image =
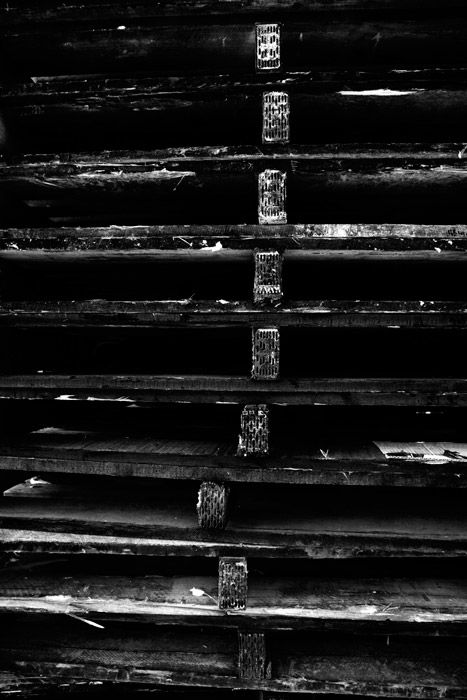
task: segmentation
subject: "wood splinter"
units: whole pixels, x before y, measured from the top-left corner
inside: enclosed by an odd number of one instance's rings
[[[218,594],[219,608],[223,610],[245,610],[247,605],[248,579],[247,560],[242,557],[221,557],[219,560],[218,575]]]
[[[198,493],[197,510],[199,526],[204,529],[224,529],[227,521],[228,495],[228,489],[225,485],[212,482],[203,482],[200,486]]]

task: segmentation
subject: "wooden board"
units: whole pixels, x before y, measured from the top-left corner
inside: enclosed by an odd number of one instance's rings
[[[190,591],[194,586],[217,599],[217,578],[195,575],[165,577],[160,575],[127,578],[114,576],[77,575],[64,577],[36,574],[16,574],[12,571],[5,570],[0,581],[0,614],[13,613],[45,614],[59,616],[71,613],[104,625],[118,621],[184,626],[238,627],[242,625],[265,629],[312,630],[334,630],[380,634],[406,633],[410,635],[465,636],[467,629],[467,601],[465,579],[430,579],[370,578],[358,579],[311,577],[284,577],[280,572],[273,578],[249,575],[247,611],[240,613],[221,611],[209,597],[195,598]]]
[[[29,476],[40,475],[51,478],[56,474],[126,477],[244,483],[294,484],[332,486],[386,486],[411,487],[467,488],[467,450],[465,443],[445,442],[369,442],[356,445],[323,439],[319,444],[297,445],[295,440],[285,449],[273,448],[270,456],[259,459],[252,457],[236,457],[236,443],[232,440],[161,439],[146,437],[120,437],[49,429],[28,435],[22,434],[20,439],[4,439],[0,445],[0,469],[6,472],[23,472]]]
[[[70,252],[68,253],[91,251],[104,257],[107,251],[114,256],[116,251],[139,255],[154,252],[160,249],[197,250],[221,245],[226,249],[268,248],[327,251],[393,251],[405,256],[407,251],[458,251],[465,252],[467,248],[467,225],[351,224],[253,225],[188,225],[182,226],[133,226],[37,228],[0,228],[0,259],[8,261],[7,251],[10,256],[25,251]]]
[[[113,78],[111,74],[99,77],[38,78],[33,82],[5,87],[2,94],[2,111],[4,148],[9,154],[79,150],[143,148],[149,143],[155,147],[197,145],[249,145],[262,143],[263,94],[272,91],[287,92],[290,109],[290,142],[296,144],[414,141],[425,142],[441,140],[448,132],[451,139],[462,143],[464,137],[463,126],[467,117],[467,93],[465,89],[465,69],[432,71],[428,69],[402,72],[328,72],[316,70],[277,76],[252,76],[248,79],[234,80],[226,76],[177,77],[161,78],[142,76]]]
[[[463,220],[466,171],[459,144],[423,146],[402,145],[396,147],[374,148],[344,148],[337,146],[285,150],[218,148],[167,149],[148,153],[103,153],[31,158],[0,168],[0,198],[3,204],[0,226],[76,224],[111,224],[118,220],[123,225],[144,223],[171,224],[257,223],[258,217],[258,174],[269,167],[287,172],[287,213],[289,222],[365,222],[411,223],[422,219],[446,225],[446,210],[451,221]]]
[[[463,0],[376,0],[334,0],[330,3],[322,0],[227,0],[171,0],[162,4],[155,4],[149,0],[135,0],[131,3],[118,0],[103,2],[88,0],[85,4],[86,12],[83,18],[83,4],[71,2],[65,5],[53,0],[44,1],[38,6],[29,0],[16,0],[14,8],[7,5],[1,9],[0,17],[6,26],[30,22],[63,21],[80,21],[90,22],[105,18],[119,18],[132,19],[164,16],[228,14],[262,16],[275,16],[297,14],[304,12],[339,12],[351,10],[368,10],[373,13],[388,10],[413,11],[418,15],[421,11],[436,10],[444,12],[449,9],[456,10],[464,10]]]
[[[195,25],[191,17],[181,18],[175,22],[162,18],[119,20],[113,14],[97,21],[95,25],[70,23],[56,28],[53,23],[36,24],[27,23],[21,27],[6,27],[3,31],[2,45],[3,75],[36,76],[56,74],[58,65],[61,74],[150,71],[165,75],[181,73],[210,72],[215,65],[216,72],[242,74],[255,72],[255,25],[253,17],[243,16],[210,17],[201,16]],[[318,66],[340,65],[360,67],[371,65],[397,68],[427,66],[465,65],[466,52],[465,35],[467,20],[462,12],[450,16],[446,14],[411,17],[404,13],[399,17],[368,15],[363,23],[360,17],[330,17],[323,14],[311,18],[302,16],[284,17],[281,30],[281,70],[297,71],[309,68],[310,64]]]
[[[465,407],[467,403],[467,379],[348,379],[344,378],[280,380],[276,382],[252,382],[248,379],[239,377],[135,375],[37,375],[2,375],[0,379],[0,398],[58,399],[69,400],[96,398],[103,400],[166,402],[188,401],[195,403],[266,403],[271,404],[347,406],[388,406]]]
[[[19,327],[53,326],[57,327],[72,326],[144,326],[209,327],[252,326],[335,328],[444,328],[465,328],[467,305],[461,302],[411,301],[310,301],[287,304],[280,308],[267,309],[241,302],[192,302],[188,300],[160,302],[154,301],[115,301],[94,300],[90,301],[60,301],[0,302],[0,326]]]
[[[246,556],[263,558],[326,559],[343,559],[393,557],[464,557],[467,551],[467,522],[462,498],[435,497],[429,500],[418,498],[417,503],[401,495],[396,502],[374,494],[343,501],[319,492],[305,494],[299,491],[257,493],[251,485],[238,496],[236,506],[230,511],[229,520],[225,530],[212,533],[199,529],[196,514],[196,490],[188,487],[146,489],[137,493],[128,487],[117,491],[71,486],[25,483],[9,490],[0,503],[0,549],[7,552],[87,553],[143,554],[151,556]]]
[[[419,698],[466,697],[465,644],[459,641],[429,640],[418,644],[410,639],[391,637],[388,650],[386,638],[348,636],[341,639],[323,634],[298,637],[288,634],[279,635],[271,640],[271,678],[260,681],[239,679],[237,675],[237,641],[234,631],[205,630],[201,632],[187,629],[177,633],[163,629],[128,630],[123,626],[114,625],[108,629],[96,630],[75,620],[60,624],[49,621],[49,625],[17,622],[12,634],[4,641],[1,655],[10,670],[26,678],[39,676],[63,682],[82,680],[140,682],[174,686],[263,689],[270,691],[302,691],[355,695],[406,697],[409,693]],[[339,680],[345,673],[346,683]]]

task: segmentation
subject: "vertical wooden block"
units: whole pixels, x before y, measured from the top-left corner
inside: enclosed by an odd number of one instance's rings
[[[219,608],[225,610],[245,610],[247,603],[248,581],[247,562],[245,558],[227,557],[222,557],[219,559],[218,580],[218,594]]]
[[[267,655],[265,635],[262,633],[239,631],[238,636],[239,651],[238,658],[238,662],[239,678],[247,680],[263,680],[271,677],[271,665],[267,661]]]
[[[197,511],[199,526],[204,529],[224,529],[227,521],[228,495],[228,488],[224,485],[218,484],[211,482],[203,482],[200,486],[198,493]]]
[[[256,69],[260,72],[269,72],[278,71],[281,67],[281,29],[279,24],[275,23],[258,23],[256,26]]]
[[[281,254],[276,251],[255,251],[255,258],[254,297],[255,304],[264,301],[271,301],[280,300],[282,296],[282,261]]]
[[[279,375],[280,343],[280,333],[278,328],[267,328],[265,329],[254,329],[252,332],[252,367],[251,378],[255,380],[276,380]]]
[[[264,404],[258,405],[246,405],[243,410],[241,416],[241,429],[237,453],[240,456],[255,455],[267,455],[269,451],[269,408]]]
[[[286,92],[274,91],[263,93],[263,118],[262,139],[264,144],[273,143],[288,143],[290,139],[290,114],[289,97]]]
[[[260,224],[283,224],[287,222],[286,207],[286,173],[278,170],[268,169],[260,173],[258,179],[258,196],[259,200],[258,209],[258,219]]]

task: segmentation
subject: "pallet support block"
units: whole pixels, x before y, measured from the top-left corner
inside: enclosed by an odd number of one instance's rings
[[[263,92],[263,117],[262,138],[263,144],[284,143],[288,143],[290,139],[290,109],[288,93],[279,91]]]
[[[219,608],[222,610],[245,610],[247,605],[248,579],[247,562],[245,558],[231,557],[222,557],[219,559],[218,576],[218,594]]]
[[[224,529],[227,521],[228,495],[228,488],[224,485],[211,482],[203,482],[200,486],[198,493],[197,511],[199,526],[204,529]]]
[[[259,200],[258,207],[258,218],[259,224],[283,224],[287,223],[286,205],[286,173],[275,169],[268,169],[259,173],[258,178],[258,196]]]
[[[237,453],[239,456],[256,455],[267,455],[269,451],[269,409],[264,403],[257,405],[246,405],[243,410],[241,416],[241,429]]]
[[[254,302],[259,303],[265,301],[277,301],[281,299],[282,295],[282,261],[281,254],[277,251],[255,251],[255,261],[254,294]]]
[[[238,666],[239,678],[246,680],[262,680],[271,678],[271,665],[267,662],[266,641],[264,633],[244,631],[238,631]]]
[[[251,378],[255,380],[274,380],[278,379],[279,373],[280,347],[280,333],[278,328],[262,328],[252,330],[252,367]]]
[[[281,29],[279,23],[257,23],[256,28],[256,68],[258,72],[271,72],[278,71],[281,67]]]

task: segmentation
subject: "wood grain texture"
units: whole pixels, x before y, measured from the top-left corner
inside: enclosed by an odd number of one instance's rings
[[[216,597],[217,581],[215,577],[197,576],[157,576],[131,577],[79,575],[72,577],[33,575],[23,576],[5,571],[0,584],[0,614],[13,613],[63,615],[70,612],[106,625],[115,621],[190,626],[206,625],[226,628],[247,625],[264,629],[312,630],[334,630],[383,634],[405,633],[410,635],[463,636],[467,628],[467,604],[464,579],[396,579],[367,578],[363,580],[292,577],[277,576],[273,579],[249,576],[247,610],[241,613],[221,611],[208,597],[195,599],[189,591],[194,586]]]
[[[32,157],[0,167],[0,197],[4,203],[0,220],[1,225],[106,224],[170,223],[213,224],[228,220],[233,223],[256,223],[258,216],[258,174],[271,167],[287,173],[287,213],[290,223],[339,221],[405,223],[430,218],[433,223],[446,223],[447,211],[451,220],[463,220],[466,171],[461,145],[431,145],[426,147],[400,144],[395,147],[344,147],[337,145],[270,152],[265,149],[206,148],[168,149],[151,153],[146,152],[85,154],[64,156]]]
[[[104,259],[107,251],[128,251],[135,255],[145,254],[162,249],[177,250],[201,250],[207,247],[213,247],[219,242],[226,249],[247,249],[270,246],[282,249],[333,251],[393,251],[405,256],[408,251],[454,251],[465,252],[467,248],[467,226],[462,225],[386,224],[307,224],[266,226],[256,225],[235,225],[133,226],[34,228],[0,228],[0,260],[9,260],[5,253],[15,256],[16,251],[75,252],[94,251]]]
[[[39,6],[28,0],[16,0],[14,8],[6,4],[0,8],[0,17],[5,26],[13,26],[28,22],[75,21],[93,22],[105,18],[116,18],[132,19],[183,16],[226,15],[230,14],[262,17],[300,14],[308,12],[317,13],[329,13],[346,11],[365,10],[375,14],[391,10],[419,13],[429,11],[463,10],[465,6],[462,0],[374,0],[333,0],[329,2],[322,0],[169,0],[155,4],[149,0],[135,0],[131,2],[119,0],[108,1],[88,0],[84,5],[86,9],[83,18],[83,3],[70,2],[63,4],[53,0],[41,2]]]
[[[288,73],[280,79],[262,75],[241,80],[225,77],[206,76],[191,78],[112,78],[111,74],[102,77],[41,79],[5,88],[2,93],[2,112],[5,152],[50,152],[78,150],[155,147],[195,145],[260,145],[262,141],[262,96],[264,92],[286,88],[290,105],[290,137],[293,144],[344,142],[438,141],[448,132],[451,140],[464,140],[463,126],[467,117],[467,94],[465,90],[465,70],[460,69],[431,74],[428,70],[366,74],[312,72]]]
[[[298,484],[320,486],[380,486],[463,489],[467,487],[467,468],[464,445],[453,442],[409,443],[385,442],[384,451],[373,443],[365,443],[362,447],[327,441],[295,448],[293,444],[288,450],[273,448],[269,457],[257,458],[237,458],[235,441],[181,440],[118,437],[95,434],[69,435],[50,432],[42,434],[22,435],[20,440],[11,438],[0,443],[0,470],[7,472],[22,472],[26,476],[40,475],[51,478],[56,474],[126,477],[145,479],[209,481],[240,484]]]
[[[437,497],[435,511],[435,499],[419,499],[416,508],[401,494],[397,504],[373,493],[371,500],[360,497],[348,501],[344,506],[320,493],[284,490],[280,494],[269,489],[267,500],[251,485],[239,495],[237,505],[231,509],[225,530],[209,533],[199,528],[196,513],[196,489],[192,486],[163,487],[90,492],[89,488],[41,483],[34,486],[24,483],[9,489],[0,503],[0,544],[3,552],[25,553],[29,551],[55,553],[75,552],[86,553],[142,554],[150,556],[194,557],[243,556],[249,557],[307,559],[413,558],[440,557],[451,559],[465,556],[467,548],[467,525],[461,493],[458,498]],[[406,503],[403,518],[398,503]],[[29,530],[29,534],[17,530]]]
[[[242,302],[201,302],[111,301],[97,300],[93,301],[21,302],[0,302],[0,327],[71,326],[156,326],[211,327],[250,326],[254,328],[267,325],[276,327],[351,328],[397,327],[406,328],[465,328],[467,306],[464,302],[405,301],[308,301],[269,310],[262,309]]]
[[[65,399],[84,399],[93,396],[108,400],[146,401],[155,402],[180,400],[201,403],[229,402],[234,403],[270,403],[353,406],[420,406],[459,407],[467,405],[467,379],[302,379],[260,383],[237,377],[195,376],[121,375],[2,375],[0,381],[0,398],[57,399],[60,395]]]
[[[115,73],[149,71],[164,75],[211,72],[214,64],[217,72],[236,74],[255,74],[255,28],[253,18],[247,15],[202,17],[195,25],[189,17],[173,22],[165,18],[134,19],[122,24],[111,14],[94,25],[74,25],[70,22],[55,27],[53,23],[27,23],[21,27],[7,27],[3,30],[2,51],[2,74],[21,78],[57,74],[57,65],[61,75],[111,72]],[[388,66],[395,69],[465,65],[467,51],[464,40],[467,20],[464,14],[450,15],[392,17],[390,13],[385,17],[345,17],[318,15],[312,19],[298,15],[283,19],[281,33],[281,66],[284,71],[308,70],[310,64],[318,67],[339,66]]]

